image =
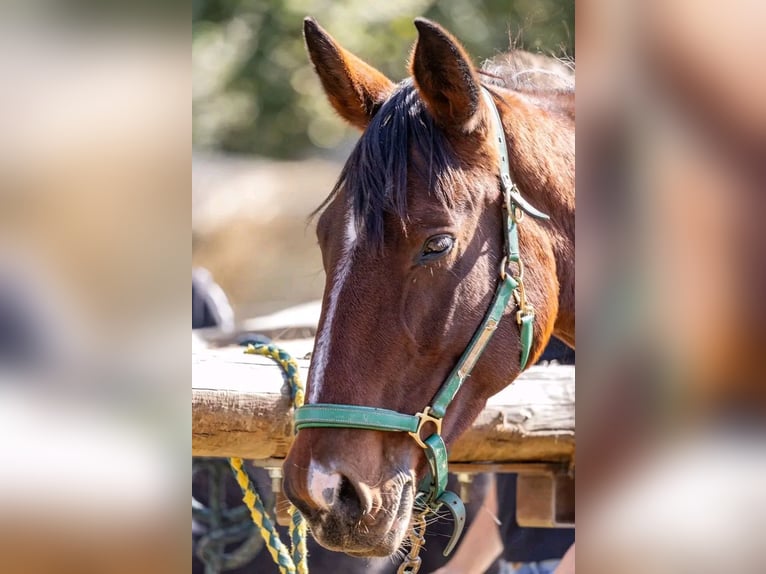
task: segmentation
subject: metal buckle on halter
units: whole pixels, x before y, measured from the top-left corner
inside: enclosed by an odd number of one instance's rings
[[[534,315],[534,307],[531,305],[527,305],[524,307],[520,307],[516,314],[516,320],[518,325],[521,325],[524,317],[526,317],[530,315]]]
[[[425,424],[430,422],[434,424],[436,428],[436,432],[431,434],[441,435],[442,425],[443,419],[434,417],[430,415],[431,407],[429,406],[424,408],[423,412],[417,413],[413,416],[418,417],[419,421],[416,431],[408,433],[418,444],[422,448],[427,448],[427,446],[421,437],[421,431]]]
[[[518,186],[510,180],[510,176],[505,173],[502,179],[504,186],[503,194],[504,198],[504,206],[505,211],[514,223],[519,223],[523,220],[525,213],[521,206],[514,201],[512,194],[515,191],[518,195]]]
[[[518,275],[513,276],[519,285],[517,287],[513,292],[514,299],[517,305],[518,309],[516,313],[516,318],[517,324],[522,325],[522,318],[534,313],[534,309],[532,305],[527,302],[525,288],[523,279],[524,277],[524,266],[522,260],[520,259],[516,262],[519,270]]]
[[[510,173],[503,171],[501,174],[501,180],[503,184],[504,190],[504,194],[507,200],[510,201],[510,193],[514,186],[514,184],[510,176]]]

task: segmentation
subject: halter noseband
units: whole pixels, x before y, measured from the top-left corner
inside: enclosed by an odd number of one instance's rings
[[[430,471],[419,486],[419,494],[423,496],[425,504],[434,510],[445,504],[453,515],[454,525],[452,536],[444,552],[445,557],[451,552],[460,537],[465,521],[465,509],[459,497],[446,489],[448,472],[448,458],[446,446],[441,436],[442,421],[450,404],[488,345],[512,298],[517,305],[516,320],[520,328],[521,354],[520,359],[521,371],[526,367],[532,345],[534,309],[527,301],[523,281],[523,264],[520,257],[517,225],[519,221],[518,210],[540,219],[548,219],[548,216],[534,208],[521,196],[518,188],[511,179],[506,141],[500,115],[489,91],[482,86],[482,95],[492,114],[495,126],[497,148],[500,159],[500,175],[503,193],[504,239],[504,255],[500,269],[500,280],[490,307],[459,360],[429,405],[414,416],[386,409],[344,404],[308,404],[297,409],[294,416],[296,432],[306,428],[352,428],[391,432],[407,432],[425,452]],[[431,422],[436,430],[426,438],[422,438],[423,427]],[[511,263],[517,264],[518,274],[513,276],[508,269]]]

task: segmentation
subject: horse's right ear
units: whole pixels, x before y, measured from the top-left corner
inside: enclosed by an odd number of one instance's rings
[[[304,36],[310,58],[321,81],[331,105],[344,119],[359,129],[364,130],[375,113],[393,90],[394,84],[385,75],[341,47],[313,18],[307,17],[304,21]]]

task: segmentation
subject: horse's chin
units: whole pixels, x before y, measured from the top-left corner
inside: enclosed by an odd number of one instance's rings
[[[411,484],[406,484],[398,494],[392,493],[386,497],[390,502],[384,505],[377,514],[374,522],[368,523],[360,522],[352,525],[328,513],[321,513],[308,519],[311,532],[316,541],[325,548],[332,551],[343,552],[354,557],[366,558],[390,556],[399,550],[410,529],[413,504],[413,490]]]

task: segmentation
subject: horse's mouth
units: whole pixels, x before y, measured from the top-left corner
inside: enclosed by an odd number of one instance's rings
[[[414,495],[412,483],[408,481],[397,495],[390,496],[388,504],[384,503],[383,507],[378,511],[373,522],[363,520],[351,521],[346,517],[334,515],[330,510],[307,517],[313,536],[320,545],[332,551],[343,552],[351,556],[365,558],[390,556],[400,548],[409,530],[412,512]]]

